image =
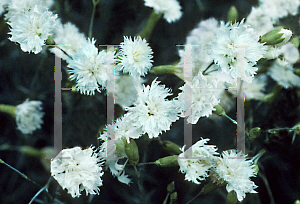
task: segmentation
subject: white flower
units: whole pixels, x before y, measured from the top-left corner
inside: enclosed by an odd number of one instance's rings
[[[68,54],[72,56],[73,55],[77,52],[78,52],[79,47],[83,44],[87,44],[87,40],[84,34],[79,32],[79,29],[73,24],[69,22],[65,24],[62,24],[60,19],[59,18],[56,22],[57,24],[56,28],[54,31],[54,36],[53,38],[56,44],[57,45],[64,50]],[[52,53],[57,54],[58,52],[59,56],[57,57],[63,57],[61,58],[69,62],[70,58],[69,57],[65,55],[62,51],[57,48],[52,48],[50,49]]]
[[[273,80],[277,81],[278,84],[282,86],[286,89],[293,87],[293,86],[300,87],[300,77],[293,73],[293,65],[288,62],[284,60],[280,60],[279,58],[273,63],[272,67],[269,68],[268,75],[270,75]]]
[[[134,77],[144,76],[152,66],[153,58],[152,54],[153,54],[152,50],[144,38],[143,40],[139,35],[138,37],[134,37],[133,41],[131,37],[124,36],[124,40],[125,41],[120,44],[120,59],[121,57],[120,63],[122,66],[123,72],[128,72]]]
[[[42,47],[47,39],[49,35],[51,36],[56,23],[55,22],[56,17],[57,19],[57,14],[55,15],[51,12],[44,10],[36,5],[30,10],[21,11],[22,15],[17,18],[13,21],[9,22],[11,33],[10,31],[11,37],[9,38],[12,42],[16,42],[20,44],[21,48],[24,52],[34,52],[35,54],[39,53],[42,49]]]
[[[51,160],[51,174],[57,181],[63,189],[67,189],[73,198],[81,196],[81,191],[86,190],[86,195],[91,194],[99,194],[100,189],[97,187],[102,186],[102,181],[101,176],[103,175],[102,168],[102,160],[98,156],[95,150],[91,147],[83,150],[79,147],[75,147],[70,149],[64,149],[60,152],[59,156]]]
[[[169,130],[172,123],[176,121],[179,117],[178,101],[174,100],[167,100],[166,97],[172,95],[171,90],[167,88],[163,85],[158,85],[160,82],[155,79],[150,86],[144,86],[143,90],[140,90],[138,94],[138,98],[136,102],[134,107],[129,107],[127,108],[129,116],[130,116],[133,122],[132,125],[136,127],[141,127],[144,133],[148,134],[149,138],[157,137],[163,131]]]
[[[5,20],[11,21],[12,22],[16,20],[16,18],[17,18],[23,15],[21,12],[29,10],[27,11],[33,10],[36,5],[42,10],[40,11],[44,11],[46,10],[52,6],[54,2],[53,0],[9,0],[8,3],[8,13],[5,14]]]
[[[122,76],[115,75],[115,93],[114,91],[115,103],[116,103],[122,106],[123,108],[131,106],[136,100],[138,96],[138,92],[137,90],[142,88],[142,85],[144,81],[145,80],[140,77],[133,78],[132,76],[128,75],[120,75]]]
[[[163,13],[165,20],[167,20],[168,23],[171,23],[176,21],[180,19],[182,15],[181,8],[181,7],[178,1],[176,0],[145,0],[145,6],[150,7],[154,9],[156,13]]]
[[[294,15],[296,15],[298,12],[298,8],[300,4],[300,1],[298,0],[260,0],[261,5],[260,6],[265,13],[267,15],[271,17],[273,22],[275,23],[280,18],[282,18],[288,16],[289,14]]]
[[[99,52],[95,45],[95,41],[93,38],[91,42],[90,38],[87,43],[83,44],[78,48],[78,52],[72,55],[73,60],[68,60],[68,67],[72,69],[67,71],[71,74],[70,79],[72,80],[76,80],[77,84],[76,87],[80,90],[81,94],[94,95],[95,93],[95,88],[99,92],[101,92],[101,88],[98,87],[102,85],[102,89],[106,87],[107,77],[107,71],[106,73],[107,65],[107,51],[103,50]]]
[[[226,73],[231,75],[232,80],[226,82],[231,82],[236,81],[238,76],[245,81],[251,83],[257,68],[253,66],[255,66],[258,60],[262,58],[265,52],[266,48],[263,44],[258,42],[259,36],[255,33],[253,29],[243,24],[244,23],[244,19],[239,23],[234,24],[219,30],[219,31],[215,37],[210,43],[208,50],[209,53],[214,60],[215,63],[219,65],[222,72]],[[237,62],[238,54],[241,55],[244,60],[244,68],[243,66],[244,71],[242,72],[237,67]],[[244,53],[238,53],[238,48],[240,48],[240,52],[244,48]]]
[[[237,197],[240,202],[245,198],[246,193],[258,193],[253,190],[257,187],[254,182],[249,179],[255,176],[255,172],[254,165],[252,165],[252,160],[246,160],[242,153],[236,154],[236,150],[229,150],[222,153],[222,158],[218,158],[217,162],[216,167],[213,168],[213,172],[210,177],[211,177],[213,181],[217,183],[221,183],[226,182],[226,188],[228,193],[233,190],[237,193]]]
[[[197,184],[201,184],[200,183],[199,181],[204,180],[208,175],[209,169],[215,165],[215,155],[218,155],[216,146],[212,145],[207,145],[206,143],[210,140],[208,139],[201,139],[186,151],[182,153],[178,156],[178,163],[180,167],[180,171],[185,174],[185,180],[191,181]],[[182,149],[184,150],[184,146]]]
[[[186,62],[185,53],[185,49],[179,49],[180,62],[176,65],[175,72],[176,75],[183,80],[191,81],[193,77],[197,75],[200,70],[203,71],[213,62],[213,60],[210,55],[208,55],[206,51],[206,47],[213,38],[217,31],[221,28],[225,26],[222,21],[219,27],[217,19],[211,18],[200,22],[197,27],[193,29],[186,39],[186,45],[192,45],[192,77],[184,76],[184,67]],[[212,67],[211,68],[213,71]]]
[[[289,42],[290,43],[287,43],[281,46],[278,50],[279,50],[279,54],[282,54],[283,55],[285,60],[290,63],[293,64],[295,64],[299,59],[299,52],[298,48],[296,48],[293,44]]]
[[[273,29],[273,23],[270,16],[267,15],[264,10],[260,7],[256,8],[257,7],[252,7],[252,9],[250,13],[247,18],[246,23],[256,30],[257,34],[259,35],[263,35]]]
[[[17,129],[18,129],[24,134],[30,134],[37,129],[41,129],[41,124],[43,124],[43,120],[42,119],[44,114],[42,111],[42,102],[40,101],[29,101],[29,99],[26,99],[23,103],[16,106],[15,114],[16,116]]]
[[[178,100],[180,103],[181,110],[182,112],[181,116],[185,118],[185,113],[188,109],[192,109],[192,113],[187,119],[188,123],[196,124],[200,117],[208,116],[211,115],[215,105],[219,104],[220,100],[217,99],[217,97],[220,93],[220,91],[217,87],[217,80],[213,79],[208,79],[205,75],[204,77],[200,71],[197,76],[193,78],[192,83],[187,82],[185,85],[179,88],[182,92],[178,96]],[[185,97],[191,97],[191,105],[185,103]],[[186,93],[186,89],[191,89],[191,93],[187,92]],[[183,109],[185,106],[185,110]]]

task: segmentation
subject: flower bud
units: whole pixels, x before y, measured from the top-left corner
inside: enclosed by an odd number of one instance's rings
[[[157,166],[164,167],[169,167],[178,166],[178,155],[172,155],[174,156],[169,156],[161,158],[155,161],[155,163]]]
[[[168,193],[172,193],[175,189],[175,185],[174,181],[172,182],[169,184],[168,183],[167,189]]]
[[[235,191],[234,190],[230,191],[227,195],[227,198],[228,204],[236,204],[237,202],[237,195]]]
[[[291,43],[297,48],[299,48],[299,38],[296,36],[295,36],[290,40],[290,44]]]
[[[300,124],[296,126],[293,128],[293,130],[296,134],[300,135]]]
[[[238,17],[238,15],[239,15],[237,10],[235,6],[232,5],[229,10],[227,14],[227,20],[233,22],[237,21]]]
[[[290,30],[281,28],[276,28],[278,29],[275,29],[266,33],[265,35],[261,36],[259,42],[264,43],[266,44],[264,45],[273,45],[284,44],[289,41],[292,35],[292,32]]]
[[[296,204],[300,204],[300,200],[297,200],[293,203]]]
[[[220,116],[224,116],[226,113],[224,109],[218,104],[219,105],[215,105],[213,108],[217,109],[212,112]]]
[[[149,72],[156,75],[170,74],[174,74],[175,67],[173,66],[175,65],[163,65],[159,66],[155,66],[153,69],[152,68]]]
[[[252,128],[249,133],[250,137],[253,139],[257,138],[261,133],[261,128],[257,127],[253,128]]]
[[[177,200],[177,192],[175,192],[170,195],[170,200],[173,202]]]
[[[176,154],[178,155],[182,153],[181,147],[178,145],[170,141],[166,140],[167,141],[163,141],[163,149],[164,149],[170,153]]]
[[[56,44],[54,40],[51,36],[48,36],[48,39],[46,41],[46,45],[55,45]]]
[[[125,148],[125,152],[128,158],[130,164],[134,165],[135,166],[139,161],[139,153],[138,148],[134,140],[132,139],[131,138],[129,144],[126,140]]]

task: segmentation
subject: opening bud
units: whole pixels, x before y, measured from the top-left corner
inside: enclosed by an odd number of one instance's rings
[[[230,191],[227,195],[227,200],[229,204],[236,204],[237,202],[237,195],[235,191],[234,190]]]
[[[265,35],[261,36],[259,42],[264,43],[266,44],[264,45],[275,45],[284,44],[289,41],[292,35],[292,31],[288,30],[289,29],[278,28],[273,30],[272,30],[266,33]]]
[[[175,192],[170,195],[170,200],[173,202],[177,200],[177,192]]]
[[[234,5],[232,5],[229,9],[227,15],[227,20],[233,22],[237,21],[239,13],[238,15],[238,11]]]
[[[170,193],[174,192],[175,188],[175,184],[174,181],[172,182],[169,184],[168,183],[167,189],[168,193]]]

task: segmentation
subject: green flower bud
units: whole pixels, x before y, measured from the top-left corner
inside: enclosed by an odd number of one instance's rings
[[[163,65],[159,66],[155,66],[153,69],[152,68],[149,72],[156,75],[170,74],[174,74],[174,65]]]
[[[261,133],[261,128],[257,127],[253,128],[252,128],[249,133],[250,137],[253,139],[257,138]]]
[[[175,192],[170,195],[170,200],[173,202],[177,200],[177,192]]]
[[[24,154],[29,156],[40,157],[41,153],[41,151],[32,147],[28,146],[21,146],[19,149],[20,152]]]
[[[180,153],[181,155],[182,151],[180,148],[182,148],[178,145],[170,141],[166,140],[167,141],[163,141],[163,149],[164,149],[169,152],[175,154],[179,155]]]
[[[292,35],[292,33],[291,31],[287,29],[286,29],[279,28],[275,29],[266,33],[265,35],[261,36],[259,42],[264,43],[266,44],[264,45],[273,45],[284,44],[289,41]]]
[[[126,140],[125,148],[125,152],[128,158],[130,164],[134,165],[135,166],[139,161],[139,153],[138,148],[134,140],[132,139],[131,138],[129,144]]]
[[[220,116],[224,116],[226,113],[224,109],[218,104],[219,105],[215,105],[213,108],[217,109],[216,110],[212,112]]]
[[[172,182],[169,184],[168,183],[167,189],[168,193],[172,193],[175,189],[175,185],[174,181]]]
[[[235,191],[234,190],[230,191],[227,195],[227,200],[229,204],[236,204],[237,202],[237,195]]]
[[[237,21],[238,17],[238,15],[239,15],[237,10],[235,6],[232,5],[229,10],[227,14],[227,20],[233,22]]]
[[[164,167],[169,167],[178,166],[178,155],[172,155],[174,156],[169,156],[161,158],[155,161],[155,163],[157,166]]]
[[[300,124],[296,126],[293,128],[293,130],[296,134],[300,135]]]
[[[300,200],[297,200],[293,203],[296,204],[300,204]]]

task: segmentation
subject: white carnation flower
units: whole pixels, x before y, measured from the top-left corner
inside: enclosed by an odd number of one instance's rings
[[[273,28],[273,23],[270,16],[267,15],[264,10],[260,7],[256,8],[257,7],[252,7],[252,9],[250,13],[247,18],[246,23],[256,30],[257,34],[259,35],[263,35],[272,30],[274,27]]]
[[[42,119],[44,115],[42,111],[42,102],[40,101],[29,101],[29,99],[26,99],[23,103],[16,106],[15,114],[16,116],[17,129],[21,131],[24,134],[29,134],[33,133],[36,129],[41,129],[41,125],[43,124],[43,120]]]
[[[17,18],[23,15],[22,12],[28,10],[28,11],[33,10],[36,5],[42,10],[40,11],[44,11],[46,10],[52,6],[54,2],[53,0],[9,0],[8,3],[8,11],[5,15],[5,20],[11,21],[12,22],[16,20],[16,18]]]
[[[167,20],[168,23],[171,23],[176,21],[180,19],[182,15],[181,7],[178,1],[176,0],[145,0],[145,6],[150,7],[154,9],[156,13],[163,13],[165,20]]]
[[[201,184],[200,183],[199,181],[204,180],[208,175],[209,169],[214,166],[216,162],[215,155],[218,155],[216,146],[212,145],[207,145],[206,143],[210,140],[208,139],[201,139],[193,145],[186,151],[182,153],[178,156],[178,163],[180,167],[180,171],[185,174],[185,180],[191,181],[197,184]],[[184,150],[184,146],[182,149]]]
[[[114,91],[115,103],[116,103],[122,106],[123,108],[131,106],[136,100],[138,96],[138,92],[137,90],[142,88],[142,84],[144,83],[144,79],[140,78],[142,77],[137,77],[135,78],[129,75],[122,75],[120,76],[116,75],[115,78],[115,93]]]
[[[255,171],[253,163],[252,165],[252,160],[245,160],[243,153],[236,154],[236,150],[229,150],[222,153],[222,158],[218,158],[216,166],[212,169],[212,173],[210,176],[213,181],[217,183],[222,183],[226,182],[226,188],[228,193],[233,190],[236,192],[238,200],[241,201],[246,197],[246,193],[258,193],[253,189],[257,188],[254,182],[249,179],[255,176]]]
[[[56,44],[57,45],[63,49],[67,54],[72,56],[73,55],[77,52],[78,52],[79,47],[83,44],[87,44],[87,40],[84,34],[79,32],[79,29],[73,24],[69,22],[65,24],[62,24],[60,19],[56,21],[57,25],[55,31],[54,29],[54,34],[53,38]],[[69,62],[70,58],[69,57],[65,55],[62,51],[57,48],[50,48],[51,52],[60,55],[57,57],[63,57],[61,58]]]
[[[169,130],[172,123],[176,121],[179,117],[179,108],[177,100],[169,100],[165,98],[172,95],[171,90],[167,88],[163,85],[158,85],[160,82],[155,79],[150,86],[144,86],[143,90],[139,91],[137,100],[134,107],[129,107],[127,108],[129,116],[130,116],[133,122],[132,125],[136,127],[141,127],[144,133],[148,134],[149,138],[157,137],[163,131]]]
[[[67,189],[69,194],[71,194],[73,198],[81,196],[81,191],[86,190],[86,195],[91,194],[99,194],[100,189],[97,187],[102,186],[102,181],[101,176],[103,175],[102,168],[103,163],[101,158],[97,154],[95,150],[91,147],[83,150],[79,147],[75,147],[70,149],[63,149],[60,153],[60,157],[55,158],[51,160],[51,174],[56,181],[60,184],[63,189]]]
[[[20,44],[21,48],[24,52],[34,52],[35,54],[39,53],[42,49],[42,47],[49,36],[51,36],[56,24],[55,19],[57,18],[57,14],[54,15],[52,12],[47,11],[36,5],[31,10],[27,10],[21,11],[22,15],[13,21],[7,23],[11,26],[10,31],[11,37],[9,38],[12,42],[16,42]]]
[[[288,16],[289,14],[294,15],[295,15],[298,13],[298,9],[300,4],[300,1],[298,0],[260,0],[261,5],[260,6],[266,15],[270,16],[271,17],[273,22],[275,23],[280,18],[282,18]]]
[[[299,52],[298,48],[296,48],[293,44],[289,42],[290,43],[287,43],[283,45],[279,48],[279,53],[283,55],[285,60],[290,63],[293,64],[295,64],[299,59]]]
[[[134,38],[134,40],[133,41],[131,37],[124,36],[124,40],[125,41],[120,44],[120,65],[122,65],[123,72],[128,72],[134,77],[144,76],[149,70],[152,66],[153,58],[152,54],[153,54],[151,47],[148,44],[145,39],[143,39],[139,36]]]
[[[284,60],[282,60],[278,58],[269,69],[268,74],[273,80],[277,81],[278,84],[282,86],[286,89],[293,87],[293,86],[300,87],[300,77],[293,73],[293,65],[290,63]]]
[[[200,71],[197,76],[193,78],[192,83],[187,82],[185,85],[179,88],[182,92],[178,96],[178,100],[180,103],[181,110],[182,112],[181,117],[185,117],[184,112],[189,109],[192,109],[192,113],[191,116],[188,116],[187,121],[189,123],[196,124],[200,117],[207,117],[211,115],[215,105],[219,104],[220,100],[216,97],[220,95],[220,91],[217,86],[217,80],[213,79],[210,79],[205,76],[204,77]],[[185,103],[185,97],[189,96],[191,97],[191,105]],[[186,96],[185,92],[188,87],[192,90],[191,95]],[[185,110],[183,109],[185,106]]]
[[[222,72],[226,73],[231,75],[232,79],[233,80],[225,82],[233,82],[237,80],[237,77],[239,77],[245,81],[251,83],[255,73],[256,73],[257,69],[255,66],[258,60],[262,58],[264,53],[266,52],[266,48],[263,44],[258,42],[259,36],[255,33],[253,29],[243,24],[244,22],[244,18],[240,23],[236,23],[227,27],[220,29],[218,33],[210,43],[208,50],[208,52],[214,60],[215,63],[219,65]],[[238,71],[237,67],[238,47],[243,48],[245,51],[243,56],[245,61],[243,73]]]
[[[94,95],[95,93],[95,88],[99,92],[101,92],[101,88],[98,86],[106,87],[107,77],[107,71],[106,73],[107,65],[107,51],[103,50],[99,52],[97,47],[95,45],[95,41],[93,38],[91,42],[90,38],[87,43],[83,44],[79,47],[77,52],[72,55],[73,60],[68,60],[69,63],[68,66],[71,69],[67,71],[71,74],[70,79],[72,80],[76,80],[77,84],[76,87],[80,90],[81,94]]]

